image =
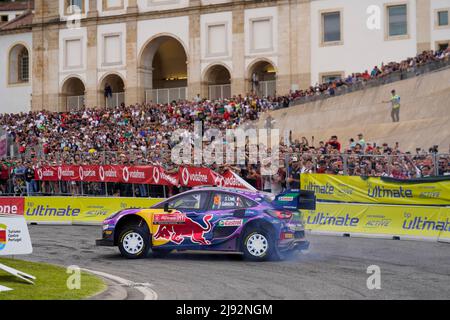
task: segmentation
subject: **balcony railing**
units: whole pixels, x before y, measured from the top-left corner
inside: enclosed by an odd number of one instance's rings
[[[210,85],[209,88],[209,98],[210,100],[214,100],[230,98],[231,96],[231,85],[229,84],[225,84],[221,85]]]
[[[186,100],[187,96],[187,87],[180,87],[176,88],[171,88],[153,89],[145,91],[146,99],[146,103],[151,102],[161,104],[166,104],[175,101],[182,100]]]
[[[107,108],[113,108],[118,107],[123,103],[125,102],[125,97],[124,92],[119,92],[115,93],[112,93],[112,96],[110,97],[106,97],[105,100],[105,104]]]
[[[84,107],[85,103],[85,96],[83,95],[79,95],[81,96],[67,96],[66,99],[66,110],[71,111],[76,111],[80,110]]]

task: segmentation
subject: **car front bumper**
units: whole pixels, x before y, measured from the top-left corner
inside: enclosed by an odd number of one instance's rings
[[[114,246],[114,242],[113,239],[97,239],[95,243],[96,243],[96,246],[107,246],[111,247]]]

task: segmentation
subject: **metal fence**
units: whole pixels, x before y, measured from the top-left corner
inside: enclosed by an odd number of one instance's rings
[[[105,100],[105,104],[106,108],[113,108],[118,107],[123,103],[125,103],[125,96],[124,92],[119,92],[115,93],[112,93],[112,96],[110,97],[106,97]]]
[[[268,96],[274,97],[276,94],[276,80],[271,80],[267,81],[261,81],[259,82],[257,87],[256,90],[257,95],[261,97],[270,97]]]
[[[426,176],[443,176],[450,175],[450,154],[424,153],[413,154],[407,153],[388,155],[358,154],[331,154],[313,155],[307,154],[299,155],[295,154],[289,155],[285,155],[285,167],[291,167],[292,162],[299,159],[303,166],[305,172],[316,173],[325,173],[339,175],[374,176],[388,176],[397,175],[405,179],[411,179]]]
[[[367,80],[360,80],[350,85],[344,85],[336,88],[333,94],[329,94],[327,91],[309,96],[299,97],[290,102],[290,106],[304,104],[310,102],[322,100],[337,96],[343,95],[349,93],[391,83],[411,78],[430,72],[450,67],[450,59],[443,59],[443,60],[431,62],[420,66],[408,68],[408,70],[396,71],[384,76]]]
[[[84,107],[85,103],[85,96],[83,95],[79,95],[81,96],[67,96],[66,99],[66,110],[72,112],[81,110]]]
[[[409,179],[430,176],[445,176],[450,175],[450,154],[442,154],[430,153],[383,155],[361,154],[301,154],[294,153],[280,155],[280,169],[276,175],[269,177],[260,176],[259,189],[267,189],[264,181],[275,178],[280,188],[296,187],[290,178],[297,179],[303,173],[322,173],[339,175],[362,176],[389,176],[398,178]],[[12,173],[6,181],[0,181],[0,195],[18,196],[33,195],[99,196],[156,197],[166,197],[181,190],[175,187],[143,184],[110,183],[90,182],[60,181],[51,182],[35,181],[27,183],[23,174]],[[75,157],[78,164],[108,164],[143,165],[149,163],[149,154],[142,152],[130,152],[124,156],[127,160],[123,162],[124,155],[112,152],[79,153],[56,153],[49,155],[42,155],[38,159],[50,165],[72,164]],[[251,182],[246,175],[246,166],[242,165],[239,174],[245,179]],[[28,160],[27,154],[21,157],[7,160],[11,162],[19,159]],[[257,170],[257,166],[253,166]]]
[[[176,88],[158,89],[147,90],[145,91],[146,99],[146,104],[151,102],[159,104],[166,104],[175,101],[182,100],[186,100],[187,96],[187,87],[180,87]]]
[[[212,100],[216,100],[230,98],[231,96],[231,85],[229,84],[225,84],[223,85],[209,85],[209,99]]]

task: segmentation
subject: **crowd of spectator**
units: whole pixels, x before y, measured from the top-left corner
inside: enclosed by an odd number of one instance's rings
[[[382,79],[386,78],[396,72],[403,72],[416,71],[417,68],[436,61],[449,61],[450,57],[450,47],[444,50],[434,51],[432,50],[423,52],[415,57],[411,57],[399,62],[382,63],[380,67],[374,66],[371,71],[367,70],[363,72],[354,73],[350,74],[344,78],[317,84],[308,88],[291,92],[291,100],[295,100],[306,97],[319,96],[334,96],[337,90],[343,87],[350,87],[356,84],[363,84],[371,80]]]
[[[146,196],[152,194],[151,187],[160,193],[167,191],[154,186],[136,187],[125,185],[90,183],[39,183],[34,180],[33,169],[45,165],[74,164],[112,164],[135,165],[154,164],[163,166],[170,172],[178,169],[171,161],[171,151],[175,142],[171,141],[172,133],[177,129],[185,129],[192,133],[195,121],[200,121],[205,129],[215,128],[221,130],[250,126],[269,110],[287,106],[289,101],[299,96],[328,92],[337,87],[388,75],[398,70],[405,70],[437,60],[449,59],[450,49],[439,52],[428,51],[399,63],[389,63],[360,74],[353,74],[346,78],[293,93],[289,96],[270,98],[262,98],[252,95],[214,101],[199,99],[161,104],[148,103],[123,106],[112,109],[86,109],[70,112],[37,111],[14,114],[0,114],[0,126],[18,148],[18,158],[0,161],[0,192],[4,194],[24,194],[47,193],[134,195]],[[436,145],[428,150],[416,150],[416,154],[401,150],[398,144],[391,146],[385,143],[381,145],[365,141],[363,135],[359,134],[356,139],[351,139],[345,144],[335,136],[326,141],[315,143],[313,139],[280,139],[279,171],[274,175],[261,176],[261,168],[265,163],[238,165],[212,165],[212,169],[219,171],[231,168],[257,189],[277,192],[289,186],[293,188],[298,187],[300,174],[307,172],[369,176],[386,176],[404,179],[450,174],[450,157],[443,155],[436,156],[438,152]],[[266,119],[266,127],[272,127],[272,120],[269,115]]]

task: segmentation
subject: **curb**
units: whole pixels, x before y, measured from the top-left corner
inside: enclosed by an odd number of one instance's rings
[[[88,298],[86,299],[89,300],[127,300],[128,295],[126,289],[118,284],[111,281],[102,277],[102,278],[105,282],[107,288],[101,292],[95,295]]]
[[[154,290],[150,288],[152,284],[146,283],[138,283],[124,279],[120,277],[110,274],[103,272],[86,269],[82,268],[83,271],[91,273],[104,279],[108,286],[106,290],[91,297],[87,300],[158,300],[158,295]]]

